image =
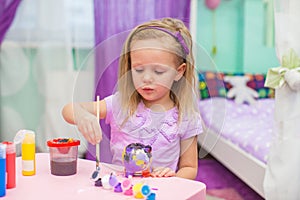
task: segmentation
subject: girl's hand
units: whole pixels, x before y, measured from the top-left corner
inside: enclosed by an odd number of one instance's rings
[[[102,140],[102,133],[99,121],[97,118],[97,103],[95,102],[83,102],[81,103],[69,103],[63,107],[62,112],[63,117],[68,123],[76,125],[78,129],[87,141],[94,145],[98,143]],[[106,105],[104,100],[103,100],[100,103],[101,110],[100,114],[99,118],[101,119],[105,118],[106,114]]]
[[[151,174],[152,177],[170,177],[175,176],[176,173],[171,168],[165,167],[158,167],[154,169]]]
[[[81,113],[76,116],[76,124],[78,128],[79,132],[80,131],[87,141],[94,145],[98,143],[102,140],[102,133],[101,131],[99,122],[96,116],[86,111],[81,111]]]

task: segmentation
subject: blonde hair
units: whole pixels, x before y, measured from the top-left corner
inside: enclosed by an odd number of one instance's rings
[[[191,114],[199,113],[197,103],[197,91],[195,88],[196,80],[194,66],[194,59],[192,51],[192,39],[189,31],[181,20],[170,18],[162,18],[164,19],[150,21],[142,24],[134,28],[129,35],[123,47],[123,50],[120,58],[119,69],[119,74],[118,89],[121,96],[121,107],[128,117],[133,115],[136,110],[139,103],[142,99],[135,89],[133,83],[132,77],[130,72],[131,68],[131,59],[130,54],[132,43],[136,41],[150,39],[155,39],[170,43],[167,48],[170,51],[176,55],[179,64],[186,63],[186,69],[181,79],[173,83],[170,94],[170,97],[173,101],[179,112],[179,119],[182,119],[183,112],[189,116],[194,116]],[[151,27],[163,28],[172,33],[179,31],[182,36],[189,51],[188,55],[184,50],[181,42],[180,42],[173,36],[163,31]]]

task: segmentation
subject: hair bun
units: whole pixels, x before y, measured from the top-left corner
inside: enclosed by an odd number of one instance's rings
[[[161,21],[165,24],[173,28],[177,31],[179,31],[183,29],[185,25],[179,20],[172,18],[163,18]]]

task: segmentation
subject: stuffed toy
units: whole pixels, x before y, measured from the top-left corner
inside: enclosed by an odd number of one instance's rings
[[[248,76],[225,76],[224,79],[224,81],[230,83],[232,86],[232,88],[228,91],[227,96],[229,98],[234,98],[234,101],[238,104],[247,103],[251,105],[255,103],[256,101],[255,97],[256,98],[258,98],[259,95],[258,94],[255,90],[247,86],[247,82],[250,80]]]

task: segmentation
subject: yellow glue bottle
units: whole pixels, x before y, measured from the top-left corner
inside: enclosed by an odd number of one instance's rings
[[[14,143],[17,144],[21,143],[22,157],[22,174],[25,176],[30,176],[35,175],[35,134],[33,131],[27,130],[22,130],[18,131],[14,139]]]
[[[35,154],[35,134],[33,131],[23,130],[23,138],[21,146],[22,156],[22,174],[25,176],[30,176],[35,175],[36,171]]]

